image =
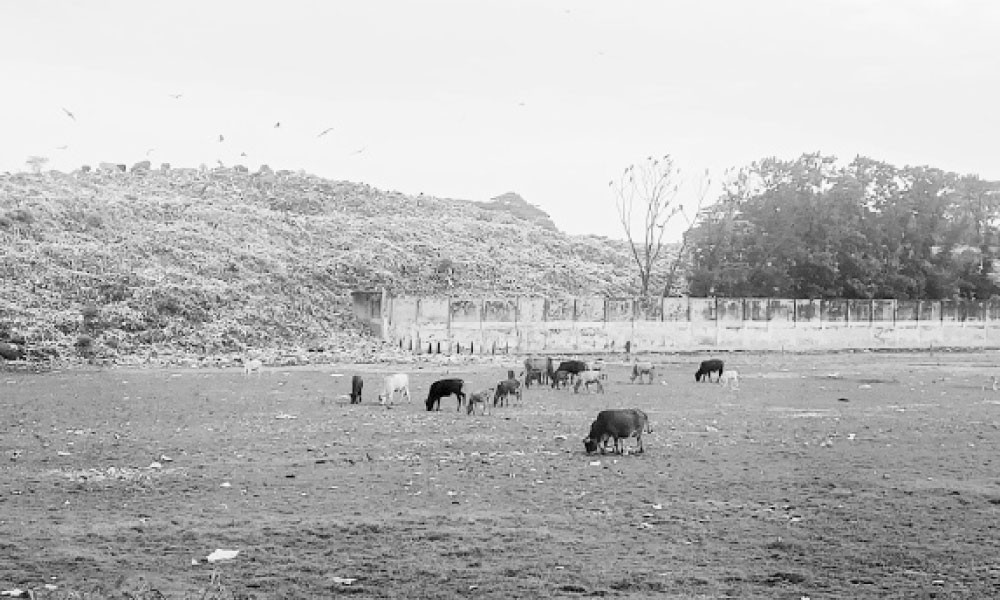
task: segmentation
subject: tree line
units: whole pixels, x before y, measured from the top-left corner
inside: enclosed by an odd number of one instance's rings
[[[899,167],[860,156],[844,166],[831,156],[814,153],[793,160],[763,159],[737,171],[726,180],[719,198],[705,207],[700,206],[670,262],[683,265],[690,296],[819,298],[988,299],[1000,294],[994,273],[994,259],[1000,258],[1000,183],[924,166]],[[650,271],[640,264],[640,276]]]

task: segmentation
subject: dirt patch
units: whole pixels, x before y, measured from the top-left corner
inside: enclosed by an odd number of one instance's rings
[[[629,384],[625,365],[610,365],[605,395],[532,387],[521,403],[469,417],[449,396],[439,412],[427,413],[422,402],[431,381],[445,375],[445,367],[398,367],[412,375],[413,403],[381,406],[374,402],[379,371],[373,366],[279,369],[247,377],[238,370],[87,370],[41,374],[0,372],[0,590],[32,589],[38,598],[249,598],[353,596],[359,598],[662,597],[693,598],[996,597],[1000,592],[1000,561],[997,557],[1000,427],[1000,393],[982,389],[988,375],[958,368],[969,356],[944,355],[929,366],[926,355],[745,355],[726,360],[744,377],[739,392],[691,380],[699,357],[664,360],[654,385]],[[587,455],[581,442],[598,410],[612,407],[638,407],[649,414],[653,428],[642,455]],[[478,389],[505,377],[504,367],[466,366],[450,371]],[[356,371],[367,379],[362,405],[342,400]],[[234,559],[210,563],[205,558],[216,549],[240,550]],[[892,382],[859,389],[855,373]],[[815,373],[850,373],[843,379],[800,376]]]

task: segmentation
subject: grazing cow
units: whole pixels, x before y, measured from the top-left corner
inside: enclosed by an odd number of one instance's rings
[[[568,387],[571,376],[569,372],[562,370],[553,371],[551,378],[551,386],[553,389],[564,388]]]
[[[736,369],[731,369],[719,376],[718,383],[733,390],[739,390],[739,373]]]
[[[24,354],[22,349],[16,344],[4,342],[0,342],[0,358],[7,360],[18,360],[22,359]]]
[[[363,378],[359,375],[353,375],[351,384],[352,388],[350,399],[350,404],[360,404],[362,400]]]
[[[530,384],[530,380],[536,378],[540,384],[547,383],[552,370],[553,362],[550,357],[540,358],[542,357],[534,358],[529,357],[524,360],[524,371],[526,375],[525,382],[527,388]]]
[[[263,362],[259,359],[253,359],[249,360],[244,360],[244,375],[249,375],[253,372],[257,372],[258,376],[262,373]]]
[[[513,395],[520,402],[522,398],[521,385],[519,381],[515,379],[509,379],[498,382],[493,401],[494,406],[498,405],[503,406],[509,403],[509,397]]]
[[[466,398],[465,394],[462,390],[464,383],[463,379],[452,378],[435,381],[432,385],[429,390],[428,396],[425,402],[427,411],[434,411],[436,406],[436,410],[440,411],[440,401],[444,396],[455,395],[458,401],[458,405],[457,410],[461,410],[463,404]]]
[[[652,385],[655,374],[655,366],[650,362],[635,362],[633,366],[631,377],[631,382],[633,382],[638,378],[641,384],[644,376],[648,376],[648,383]]]
[[[603,385],[601,382],[601,371],[586,370],[579,373],[574,386],[574,392],[579,393],[581,385],[585,386],[588,393],[590,392],[590,386],[595,385],[599,393],[604,393]]]
[[[388,399],[391,405],[394,401],[395,393],[399,390],[401,399],[405,396],[407,402],[411,402],[411,397],[409,387],[409,378],[407,374],[400,373],[387,376],[383,379],[383,387],[378,399],[380,404],[385,404]]]
[[[641,438],[644,431],[648,433],[652,432],[647,415],[643,411],[636,409],[613,409],[601,411],[592,423],[589,436],[583,440],[586,452],[589,454],[600,448],[602,455],[605,451],[606,443],[610,438],[614,440],[615,451],[625,454],[625,440],[631,437],[636,437],[638,446],[637,453],[642,453],[644,450]]]
[[[567,361],[562,361],[557,369],[570,373],[570,381],[572,382],[575,376],[581,372],[589,370],[589,368],[586,362],[577,360],[571,360]]]
[[[532,369],[523,372],[525,389],[526,388],[530,387],[532,381],[536,381],[540,386],[546,378],[545,372],[537,369]]]
[[[481,405],[481,414],[485,415],[493,391],[488,388],[469,395],[467,409],[467,414],[471,415],[474,413],[476,404]]]
[[[724,364],[722,360],[718,359],[710,359],[701,362],[699,369],[696,371],[695,378],[697,382],[701,382],[704,376],[704,381],[711,381],[711,373],[717,372],[720,379],[722,377]]]

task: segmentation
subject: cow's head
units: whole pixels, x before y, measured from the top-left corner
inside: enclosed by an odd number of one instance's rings
[[[598,449],[598,442],[590,438],[585,438],[583,441],[587,454],[590,454],[594,452]]]

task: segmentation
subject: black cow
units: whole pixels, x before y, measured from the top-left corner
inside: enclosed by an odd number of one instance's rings
[[[565,371],[570,374],[570,381],[572,382],[575,376],[581,372],[589,370],[589,368],[586,362],[577,360],[570,360],[568,361],[561,361],[557,370]]]
[[[455,379],[444,379],[436,381],[431,385],[427,399],[425,403],[428,411],[436,410],[440,410],[440,402],[441,398],[451,395],[455,395],[458,400],[458,406],[457,410],[460,410],[465,400],[465,395],[462,389],[465,382],[461,379],[453,378]]]
[[[641,440],[643,432],[652,432],[647,415],[643,411],[636,409],[611,409],[600,412],[592,424],[589,436],[583,440],[588,455],[600,448],[601,453],[604,454],[607,440],[613,438],[615,451],[624,454],[625,450],[625,440],[631,437],[636,437],[638,446],[637,454],[645,451]]]
[[[521,385],[519,381],[515,379],[510,379],[498,382],[494,396],[493,402],[494,406],[500,405],[502,406],[509,403],[509,396],[514,395],[520,403],[522,398]]]
[[[360,404],[362,400],[363,378],[359,375],[354,375],[352,378],[352,389],[350,397],[350,404]]]
[[[19,360],[23,358],[24,354],[23,350],[18,345],[5,342],[0,342],[0,357],[7,360]]]
[[[710,359],[701,362],[699,369],[696,371],[695,378],[697,382],[701,382],[704,376],[704,381],[711,381],[711,373],[716,372],[718,373],[718,378],[721,378],[723,371],[724,364],[722,360],[718,359]]]

